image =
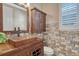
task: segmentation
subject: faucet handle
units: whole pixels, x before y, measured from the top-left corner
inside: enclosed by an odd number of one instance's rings
[[[20,27],[18,27],[18,31],[20,31]]]
[[[14,31],[16,31],[16,27],[14,27]]]

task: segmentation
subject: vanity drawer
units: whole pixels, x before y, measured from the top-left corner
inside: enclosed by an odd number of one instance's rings
[[[24,48],[26,49],[21,49],[18,53],[17,51],[15,55],[18,56],[30,56],[31,54],[31,49],[29,48]]]
[[[20,38],[14,39],[10,39],[8,40],[9,44],[13,45],[14,47],[18,47],[28,44],[32,43],[36,40],[34,39],[25,39],[18,37]]]

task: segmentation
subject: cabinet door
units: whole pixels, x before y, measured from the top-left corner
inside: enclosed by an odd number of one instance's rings
[[[31,26],[31,30],[32,32],[36,32],[36,33],[40,32],[40,12],[39,12],[35,10],[33,10],[32,13],[32,21],[30,22],[32,22]]]
[[[41,31],[44,32],[46,31],[46,15],[45,14],[41,14]]]
[[[35,19],[36,23],[35,21],[35,30],[38,34],[39,33],[41,32],[41,28],[40,24],[41,18],[40,20],[41,15],[40,12],[36,11],[35,14],[36,18]]]
[[[45,25],[46,21],[45,22],[46,18],[45,16],[47,16],[41,12],[37,10],[33,10],[32,13],[32,21],[31,28],[32,32],[39,33],[46,31],[45,30],[45,29],[46,23]]]

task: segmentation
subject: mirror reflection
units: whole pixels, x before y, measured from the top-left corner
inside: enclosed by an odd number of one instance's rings
[[[8,3],[10,4],[3,4],[3,31],[11,31],[18,30],[18,27],[20,30],[27,31],[27,9],[23,8],[24,7],[19,6],[16,4],[12,4]]]

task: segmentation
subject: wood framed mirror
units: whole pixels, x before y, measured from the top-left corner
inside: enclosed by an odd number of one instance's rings
[[[13,33],[16,28],[17,31],[19,27],[21,31],[27,32],[27,27],[28,29],[27,25],[28,27],[27,22],[28,24],[27,15],[27,8],[26,8],[23,6],[21,6],[16,3],[0,3],[0,32],[9,32]]]

